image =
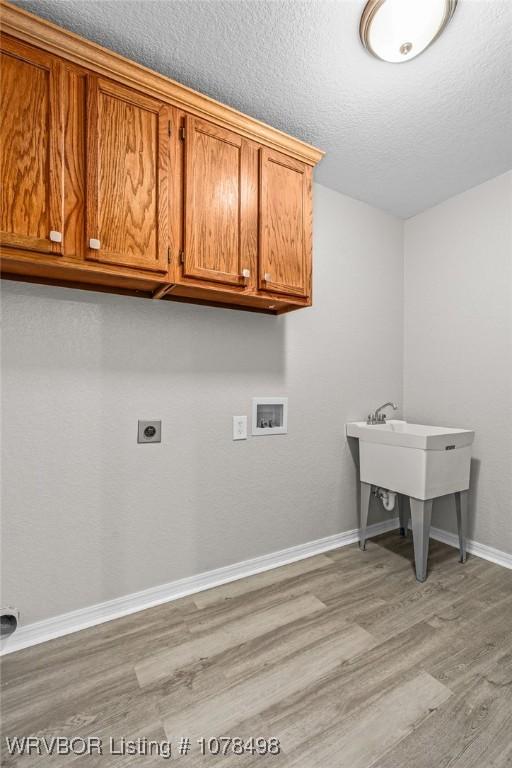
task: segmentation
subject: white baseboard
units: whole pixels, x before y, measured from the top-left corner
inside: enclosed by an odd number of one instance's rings
[[[12,636],[1,641],[0,656],[19,650],[161,604],[227,583],[354,543],[359,540],[359,529],[353,529],[282,550],[171,582],[97,604],[25,626],[20,626]],[[508,568],[512,568],[512,555],[468,539],[466,545],[469,553]],[[399,527],[398,517],[369,526],[367,536],[371,538]],[[431,537],[458,549],[458,536],[438,528],[431,528]]]
[[[172,582],[117,598],[24,626],[19,626],[15,633],[2,641],[0,655],[7,654],[96,625],[217,586],[357,542],[359,538],[359,529],[354,529],[349,531],[333,535],[227,566],[188,577]],[[368,526],[367,538],[373,537],[398,527],[398,518]]]
[[[466,539],[466,551],[479,557],[509,569],[512,569],[512,555],[507,553],[480,543],[470,539]],[[430,537],[458,549],[459,545],[458,535],[438,528],[432,527]]]

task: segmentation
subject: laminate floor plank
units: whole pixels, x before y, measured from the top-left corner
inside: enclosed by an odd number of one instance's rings
[[[463,696],[453,696],[439,707],[404,740],[379,761],[379,768],[409,768],[412,764],[417,768],[431,768],[436,765],[445,768],[504,768],[511,765],[510,760],[512,752],[512,653],[507,653],[485,674],[477,674],[465,688]]]
[[[382,642],[397,633],[405,630],[409,627],[434,615],[435,611],[450,606],[458,599],[458,595],[445,587],[439,587],[436,583],[432,583],[425,589],[414,587],[406,592],[404,591],[393,599],[389,599],[386,604],[374,612],[365,611],[364,616],[362,611],[356,616],[361,625]]]
[[[202,608],[262,589],[307,573],[311,573],[319,569],[332,566],[332,560],[325,555],[318,555],[313,557],[297,561],[284,566],[231,582],[212,589],[200,592],[192,598],[197,608]]]
[[[63,671],[67,674],[82,674],[81,663],[98,668],[102,665],[106,668],[112,666],[113,657],[119,662],[128,661],[139,656],[143,647],[148,644],[148,637],[151,637],[151,647],[157,650],[181,641],[190,634],[184,620],[190,606],[195,609],[188,597],[179,601],[164,604],[86,629],[69,635],[4,656],[1,661],[2,683],[5,687],[12,679],[18,685],[20,681],[44,674],[46,687],[51,684],[51,674],[56,671],[59,676],[58,685],[60,685]],[[77,658],[77,642],[79,638],[80,658]]]
[[[337,642],[341,634],[354,626],[340,613],[323,611],[304,617],[214,656],[202,660],[197,664],[178,671],[173,678],[161,679],[145,690],[150,690],[159,696],[162,711],[172,711],[177,708],[182,709],[188,706],[192,706],[205,699],[211,700],[240,682],[249,679],[252,685],[258,686],[260,673],[279,666],[285,661],[296,658],[301,652],[315,648],[320,641],[326,642],[330,638],[333,642]],[[374,642],[365,636],[367,642]]]
[[[337,635],[320,641],[313,646],[289,658],[278,665],[259,672],[255,678],[249,678],[239,683],[236,682],[220,693],[209,695],[191,706],[183,708],[177,700],[172,712],[162,713],[164,728],[169,738],[187,733],[193,737],[204,735],[216,736],[221,732],[226,734],[239,721],[241,713],[246,717],[256,715],[273,701],[277,701],[307,686],[313,682],[326,677],[332,672],[345,660],[374,645],[374,640],[367,632],[356,625],[351,625]]]
[[[425,624],[418,625],[382,644],[376,646],[340,666],[328,679],[284,699],[262,712],[262,716],[269,724],[270,730],[279,735],[286,751],[297,750],[302,744],[306,749],[309,742],[314,742],[324,730],[338,727],[341,721],[359,711],[364,712],[371,702],[385,695],[397,686],[415,678],[422,669],[422,661],[430,652],[449,655],[448,634],[444,631],[437,631]]]
[[[141,693],[132,664],[114,666],[109,670],[103,670],[96,675],[93,671],[88,675],[84,675],[80,680],[74,679],[70,684],[64,672],[61,679],[60,690],[46,693],[43,686],[31,686],[26,684],[18,689],[12,685],[8,691],[2,691],[2,721],[4,729],[8,731],[30,728],[29,734],[46,728],[51,724],[55,724],[84,709],[103,709],[104,705],[115,698],[128,697],[136,701]]]
[[[425,672],[421,673],[412,679],[397,686],[362,709],[344,719],[329,729],[324,731],[306,747],[302,745],[295,753],[291,754],[285,764],[289,768],[306,765],[310,768],[368,768],[385,752],[414,730],[429,713],[450,698],[452,692]]]
[[[369,541],[365,553],[353,545],[234,582],[2,657],[2,736],[98,736],[104,739],[171,739],[175,753],[179,737],[191,738],[191,753],[183,757],[183,766],[215,765],[222,768],[273,764],[277,768],[332,768],[512,768],[512,571],[471,556],[464,565],[458,563],[457,550],[435,541],[430,542],[429,577],[423,585],[415,581],[411,538],[401,539],[395,531]],[[150,767],[165,764],[161,756],[120,755],[31,757],[8,754],[2,739],[2,763],[6,768],[84,766],[99,768]],[[221,736],[280,738],[282,753],[276,757],[200,755],[195,738]]]
[[[259,671],[280,664],[286,659],[308,648],[313,647],[319,642],[330,637],[337,637],[354,625],[344,611],[330,611],[324,612],[321,618],[318,614],[314,614],[291,625],[287,625],[274,632],[234,649],[227,658],[222,659],[223,672],[227,680],[239,680],[257,675]],[[369,639],[365,635],[365,651],[368,644],[373,645],[373,638]]]
[[[225,622],[224,626],[204,635],[192,637],[184,643],[177,645],[143,660],[135,665],[135,670],[140,687],[145,687],[157,681],[173,675],[176,671],[210,656],[214,656],[230,648],[238,646],[249,641],[258,636],[267,634],[282,626],[326,609],[325,605],[314,596],[306,594],[283,603],[250,614],[241,618]]]
[[[223,627],[227,621],[232,621],[238,618],[248,617],[255,612],[276,606],[283,605],[289,601],[307,594],[313,594],[322,602],[319,594],[327,584],[332,584],[333,588],[346,589],[340,586],[340,575],[333,566],[320,569],[284,580],[278,580],[275,585],[270,585],[262,589],[251,590],[247,595],[243,594],[221,601],[215,602],[189,613],[186,620],[189,631],[193,634],[207,633]],[[346,591],[351,591],[348,585]]]
[[[73,768],[161,768],[171,762],[174,756],[169,759],[162,757],[159,753],[137,754],[111,754],[105,749],[103,755],[81,756],[75,758],[71,764]],[[127,723],[123,734],[126,739],[147,739],[148,741],[165,742],[166,738],[161,724],[159,720],[145,725],[138,724],[137,728],[133,731],[133,726]],[[114,752],[121,753],[121,737],[114,738]],[[48,764],[48,768],[52,768],[56,764],[52,762]],[[110,738],[110,732],[106,737],[105,742]],[[183,764],[187,767],[187,761]]]
[[[497,659],[504,657],[508,649],[512,654],[512,629],[511,625],[512,609],[512,594],[500,603],[480,613],[482,625],[477,626],[472,616],[459,617],[452,622],[451,631],[456,631],[459,648],[452,646],[453,653],[448,657],[437,658],[433,657],[425,660],[425,669],[455,692],[463,695],[467,686],[476,676],[485,675],[489,668],[493,667]]]
[[[109,700],[97,711],[88,711],[86,702],[83,710],[69,714],[55,712],[56,723],[49,722],[48,726],[27,735],[50,738],[54,737],[79,738],[99,737],[106,746],[112,738],[117,748],[122,739],[155,738],[165,740],[160,718],[155,702],[148,697],[139,695],[135,698],[124,696],[117,696]],[[37,757],[37,768],[65,768],[68,764],[81,765],[81,760],[88,760],[87,764],[114,765],[121,756],[111,755],[105,753],[100,756],[53,754],[43,754]],[[15,758],[7,755],[4,748],[1,765],[5,767],[34,764],[34,756],[25,756],[16,762]]]

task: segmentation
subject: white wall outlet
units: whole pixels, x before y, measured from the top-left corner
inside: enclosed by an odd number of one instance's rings
[[[244,416],[233,416],[233,440],[242,440],[247,439],[247,416],[243,415]]]

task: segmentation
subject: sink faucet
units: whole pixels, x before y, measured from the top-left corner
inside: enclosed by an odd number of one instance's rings
[[[389,406],[393,408],[393,410],[397,410],[398,406],[395,402],[387,402],[382,405],[368,415],[367,422],[368,425],[374,425],[385,424],[386,420],[386,414],[380,412],[384,409]]]

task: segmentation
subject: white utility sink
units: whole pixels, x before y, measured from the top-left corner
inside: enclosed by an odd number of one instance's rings
[[[432,499],[438,496],[466,490],[469,486],[470,461],[474,432],[470,430],[414,424],[401,420],[390,420],[385,423],[370,425],[362,421],[346,424],[346,436],[359,438],[360,468],[360,481],[387,489],[421,500]]]
[[[420,583],[426,580],[432,508],[434,498],[453,493],[459,533],[460,561],[464,562],[466,558],[465,540],[467,523],[471,452],[474,434],[471,430],[413,424],[402,420],[386,420],[381,414],[383,408],[390,405],[396,409],[396,404],[388,403],[367,417],[369,422],[351,422],[346,425],[346,436],[359,438],[360,476],[360,548],[365,550],[368,513],[372,491],[391,502],[385,509],[391,510],[396,501],[401,535],[406,535],[410,508],[413,536],[416,577]],[[410,500],[406,506],[406,496]]]

